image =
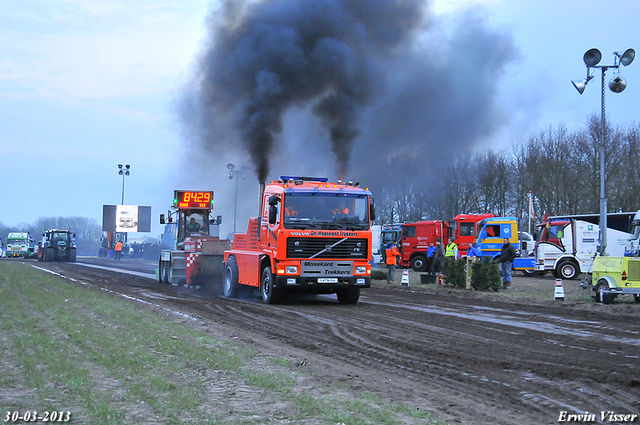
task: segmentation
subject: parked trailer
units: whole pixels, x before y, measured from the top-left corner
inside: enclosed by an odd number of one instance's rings
[[[567,279],[574,279],[581,273],[591,273],[598,252],[599,244],[600,226],[593,220],[589,220],[590,216],[575,216],[564,218],[551,218],[539,225],[539,230],[535,248],[535,271],[552,271],[555,277]],[[607,232],[608,245],[607,250],[608,256],[619,257],[624,256],[626,246],[633,235],[631,231],[631,218],[620,219],[620,214],[616,214],[619,224],[616,228],[608,227]],[[611,223],[616,223],[614,216]],[[623,213],[629,217],[628,213]]]

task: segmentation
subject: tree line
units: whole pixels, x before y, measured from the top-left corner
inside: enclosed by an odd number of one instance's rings
[[[427,172],[403,187],[385,187],[376,197],[378,221],[384,223],[399,223],[430,219],[450,219],[458,214],[477,213],[492,213],[498,216],[517,216],[522,228],[526,229],[529,211],[529,191],[532,195],[535,223],[545,214],[552,215],[599,213],[600,205],[600,118],[594,115],[587,122],[585,128],[571,131],[563,125],[548,128],[501,151],[488,150],[473,154],[461,154],[436,174]],[[637,211],[640,207],[640,125],[625,128],[608,126],[604,146],[606,189],[608,212]]]

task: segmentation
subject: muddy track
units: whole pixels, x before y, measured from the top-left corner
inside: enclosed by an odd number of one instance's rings
[[[596,423],[600,423],[599,411],[640,414],[640,334],[637,324],[638,316],[614,315],[559,305],[535,305],[471,298],[443,293],[416,291],[405,288],[379,286],[363,291],[359,303],[354,306],[339,305],[333,296],[320,296],[316,299],[290,299],[279,305],[265,306],[256,299],[228,300],[214,294],[188,293],[144,278],[72,264],[37,262],[33,264],[94,285],[150,301],[163,307],[183,312],[202,321],[212,332],[237,337],[239,341],[250,344],[264,354],[289,358],[324,382],[342,382],[353,391],[366,391],[428,411],[453,423],[476,424],[556,424],[561,410],[574,414],[588,412],[597,414]]]

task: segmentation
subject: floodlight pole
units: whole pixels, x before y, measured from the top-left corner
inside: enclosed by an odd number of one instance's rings
[[[590,49],[583,55],[583,60],[587,67],[587,78],[582,81],[572,81],[574,86],[581,95],[587,84],[593,77],[590,72],[590,68],[600,68],[602,76],[601,79],[601,121],[600,125],[598,150],[600,158],[600,217],[599,221],[600,233],[600,245],[598,250],[601,256],[606,256],[607,240],[607,211],[608,209],[605,186],[605,147],[608,136],[606,117],[605,86],[605,78],[606,72],[610,67],[619,70],[620,66],[627,66],[631,64],[635,57],[635,51],[632,49],[627,49],[622,55],[618,52],[614,52],[614,65],[596,65],[600,62],[602,55],[598,49]],[[622,92],[626,86],[626,81],[618,76],[610,82],[609,86],[612,91],[618,93]]]
[[[122,175],[122,194],[121,205],[124,205],[124,201],[125,181],[125,176],[129,176],[130,174],[130,166],[129,164],[123,165],[118,163],[119,173],[117,174]]]
[[[600,167],[600,217],[599,221],[600,233],[600,255],[603,256],[609,255],[606,253],[607,243],[607,210],[608,212],[605,184],[605,146],[608,134],[607,129],[605,102],[605,76],[607,68],[608,67],[604,66],[601,69],[601,122],[600,128],[601,138],[600,136],[601,142],[599,145]]]

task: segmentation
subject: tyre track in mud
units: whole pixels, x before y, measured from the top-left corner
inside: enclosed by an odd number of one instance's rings
[[[324,296],[315,301],[290,301],[280,305],[267,306],[255,301],[225,299],[181,293],[151,281],[98,270],[83,270],[68,264],[51,264],[52,268],[66,275],[93,280],[99,285],[116,286],[115,290],[141,297],[158,292],[162,297],[149,298],[152,302],[233,328],[233,332],[258,342],[266,347],[272,344],[317,356],[346,375],[358,376],[362,386],[389,398],[420,406],[455,422],[479,424],[557,423],[559,410],[578,413],[606,411],[640,413],[640,368],[637,361],[640,341],[636,328],[610,318],[595,320],[592,316],[557,309],[548,312],[538,307],[439,297],[432,294],[377,288],[364,291],[359,305],[344,306]]]

